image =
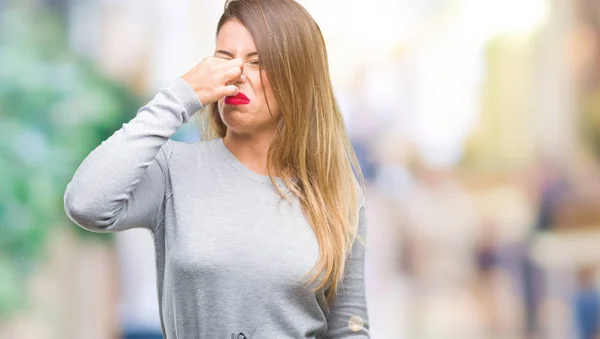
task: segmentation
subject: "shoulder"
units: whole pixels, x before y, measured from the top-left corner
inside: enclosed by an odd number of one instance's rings
[[[187,155],[191,153],[198,154],[206,154],[210,153],[215,149],[215,145],[217,140],[199,141],[191,143],[169,139],[165,145],[165,152],[169,152],[171,156],[177,156],[182,154]]]
[[[178,167],[188,167],[190,166],[196,168],[201,164],[213,164],[220,163],[221,157],[221,150],[219,146],[220,139],[213,139],[215,140],[199,141],[191,143],[173,140],[169,140],[165,146],[165,151],[170,165]]]
[[[356,200],[357,206],[359,210],[364,207],[365,203],[366,189],[364,184],[365,183],[360,181],[355,177],[353,181],[354,183],[354,189],[356,193]]]

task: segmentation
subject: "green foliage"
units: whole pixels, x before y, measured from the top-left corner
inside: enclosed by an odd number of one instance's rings
[[[109,235],[91,233],[72,225],[64,211],[63,196],[65,188],[77,167],[87,154],[131,118],[140,106],[140,99],[131,94],[125,87],[107,78],[89,62],[69,51],[66,41],[66,35],[60,14],[29,9],[14,8],[0,12],[0,105],[0,211],[0,318],[8,316],[26,301],[24,283],[29,272],[43,256],[44,245],[49,234],[58,227],[74,227],[82,236],[98,239],[110,239]]]

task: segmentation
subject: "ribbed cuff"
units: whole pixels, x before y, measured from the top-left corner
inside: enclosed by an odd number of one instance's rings
[[[191,86],[184,80],[180,76],[170,83],[167,88],[176,98],[184,107],[185,111],[183,118],[183,123],[187,123],[193,115],[203,108],[203,105],[198,98]]]

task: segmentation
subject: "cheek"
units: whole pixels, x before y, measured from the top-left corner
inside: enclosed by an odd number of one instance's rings
[[[273,94],[271,89],[271,85],[267,76],[263,71],[262,77],[263,81],[262,81],[265,93],[266,93],[270,100],[273,96]]]
[[[262,81],[263,86],[260,87],[260,94],[264,99],[265,95],[267,99],[270,107],[273,113],[273,114],[278,115],[279,113],[279,106],[276,100],[272,90],[271,85],[267,77],[263,71],[263,83]],[[263,88],[264,86],[264,90],[263,92]],[[265,101],[265,105],[266,107],[266,103]]]
[[[222,116],[223,112],[224,104],[224,98],[217,100],[217,105],[219,114]]]

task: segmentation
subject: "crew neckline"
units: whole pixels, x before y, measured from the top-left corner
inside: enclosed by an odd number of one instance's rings
[[[240,161],[237,158],[227,147],[224,143],[223,138],[218,138],[215,142],[219,152],[225,157],[226,161],[232,165],[239,173],[250,179],[261,183],[266,184],[272,185],[271,178],[267,175],[263,175],[255,172],[251,170],[245,165]],[[286,185],[280,177],[274,177],[276,184],[284,186]]]

